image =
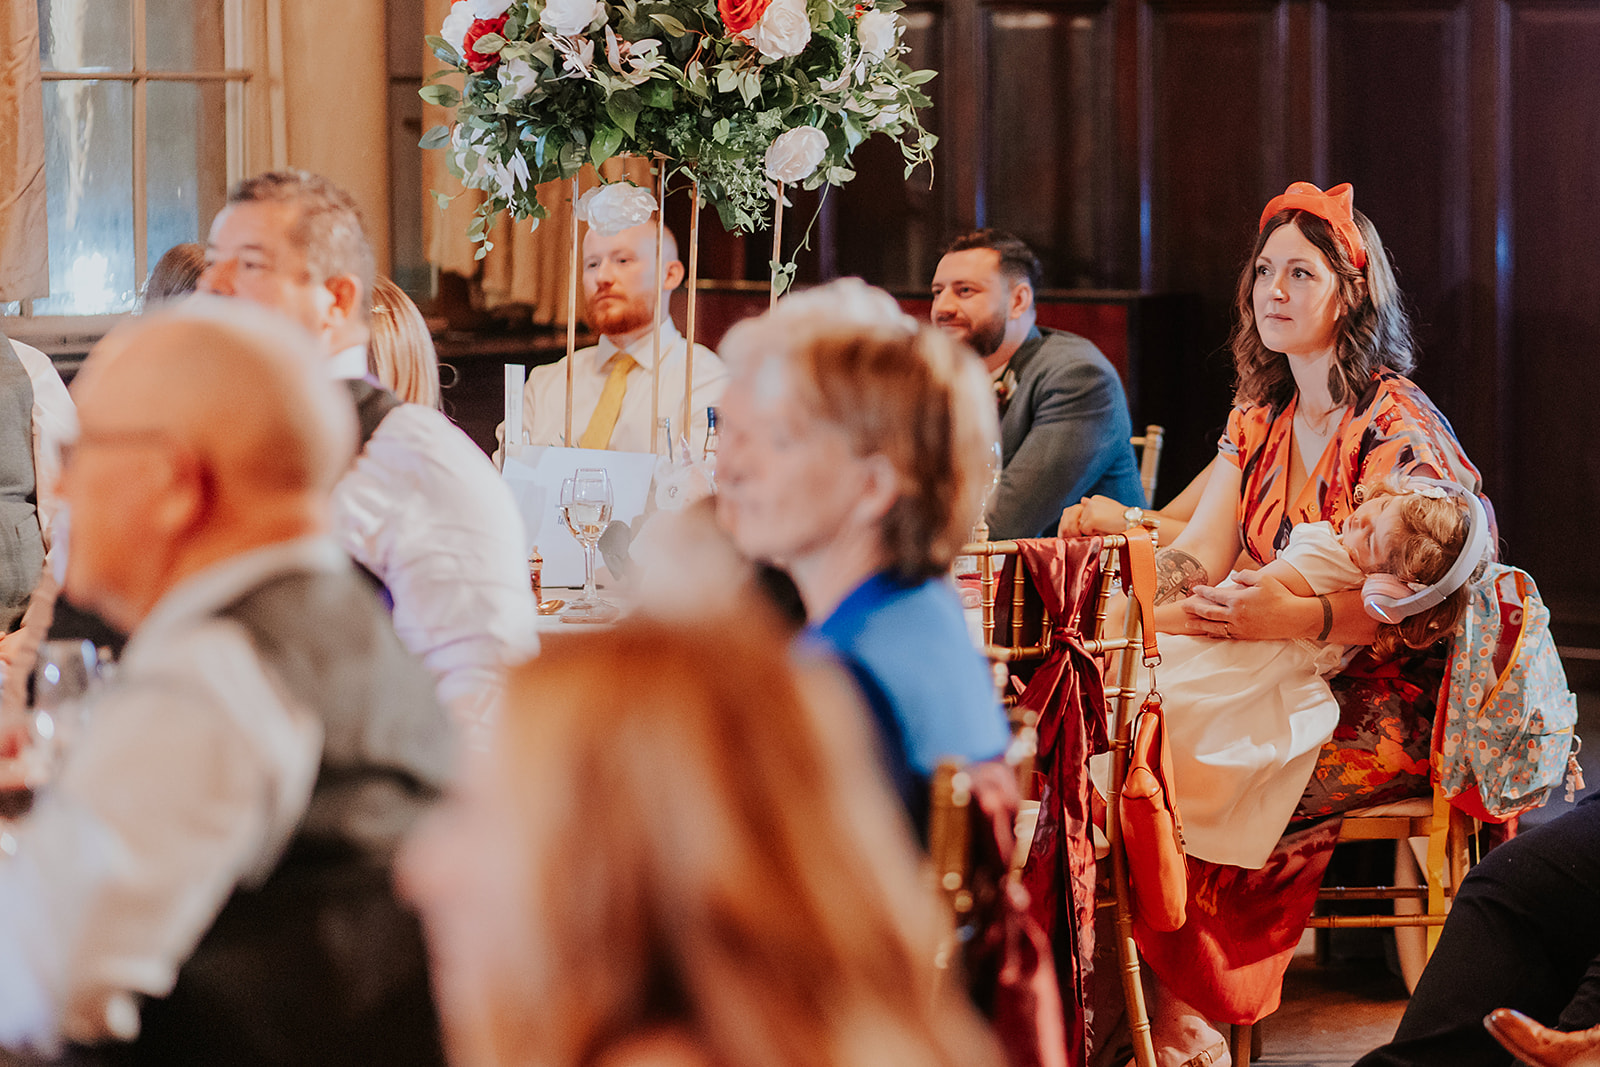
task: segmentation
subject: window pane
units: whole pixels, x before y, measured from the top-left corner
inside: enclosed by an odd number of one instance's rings
[[[135,296],[132,194],[131,105],[132,87],[127,83],[87,81],[44,83],[51,297],[34,303],[35,315],[103,314],[131,310]]]
[[[150,266],[174,244],[200,239],[223,203],[226,191],[225,87],[220,83],[151,82],[148,87],[147,166],[147,249]]]
[[[147,62],[151,70],[218,70],[225,69],[223,0],[146,0]]]
[[[88,69],[126,71],[132,68],[131,0],[37,0],[40,32],[41,62],[45,70],[71,70]]]

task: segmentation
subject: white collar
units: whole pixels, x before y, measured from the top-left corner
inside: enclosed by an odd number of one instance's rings
[[[367,347],[364,343],[341,350],[329,359],[330,376],[337,380],[343,380],[364,378],[369,373]]]
[[[648,371],[654,366],[654,349],[651,332],[647,331],[624,349],[640,367]],[[681,337],[671,317],[666,316],[660,326],[660,347],[663,358],[669,356],[672,347],[680,341]],[[609,336],[602,335],[596,347],[596,366],[604,369],[620,349]]]
[[[317,535],[271,544],[242,553],[191,575],[166,592],[135,631],[129,643],[128,652],[135,655],[140,646],[164,642],[166,635],[222,608],[272,575],[292,570],[336,573],[351,566],[348,557],[329,536]]]

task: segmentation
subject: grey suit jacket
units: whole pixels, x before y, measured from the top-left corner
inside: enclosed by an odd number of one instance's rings
[[[1123,388],[1115,369],[1091,342],[1073,333],[1035,327],[1009,362],[1005,379],[1016,383],[1002,403],[1001,426],[1003,473],[987,513],[991,537],[998,539],[1053,536],[1063,508],[1088,495],[1103,494],[1133,506],[1146,504],[1131,443],[1131,420]]]

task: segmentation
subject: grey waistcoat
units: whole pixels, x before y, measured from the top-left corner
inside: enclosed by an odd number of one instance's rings
[[[18,624],[32,590],[40,577],[44,556],[43,539],[37,512],[32,430],[33,389],[29,375],[8,340],[0,334],[0,632],[9,632]]]
[[[320,715],[326,732],[323,759],[307,812],[280,865],[259,889],[238,888],[183,969],[171,996],[145,1004],[141,1039],[115,1063],[178,1065],[443,1064],[419,924],[394,892],[390,869],[400,841],[439,794],[452,764],[451,732],[429,676],[404,650],[370,588],[352,570],[338,575],[297,571],[270,579],[218,613],[244,626],[268,671],[288,692]]]

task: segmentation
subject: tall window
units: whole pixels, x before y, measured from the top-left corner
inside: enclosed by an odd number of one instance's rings
[[[252,139],[259,155],[262,137],[251,117],[263,115],[267,82],[260,38],[272,0],[38,0],[43,81],[51,295],[43,299],[0,306],[0,311],[28,318],[112,315],[132,310],[149,267],[171,245],[198,239],[222,203],[229,183],[249,172]]]

